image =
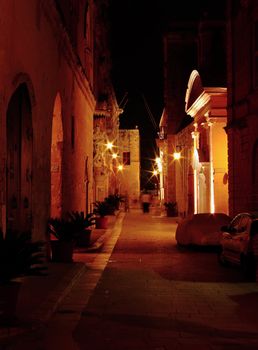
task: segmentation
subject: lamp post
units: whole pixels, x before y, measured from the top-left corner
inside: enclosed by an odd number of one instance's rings
[[[174,153],[173,154],[174,160],[179,160],[181,159],[181,155],[182,147],[183,146],[177,145]]]

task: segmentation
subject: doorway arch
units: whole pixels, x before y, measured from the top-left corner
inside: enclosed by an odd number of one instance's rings
[[[52,122],[52,130],[51,153],[51,200],[50,213],[51,217],[61,217],[62,213],[62,169],[63,147],[63,132],[62,117],[61,98],[59,92],[55,99]]]
[[[6,178],[6,227],[7,231],[12,231],[31,232],[32,222],[32,162],[33,140],[32,113],[31,102],[28,89],[26,84],[22,83],[17,88],[11,97],[7,107],[6,122],[7,143]]]

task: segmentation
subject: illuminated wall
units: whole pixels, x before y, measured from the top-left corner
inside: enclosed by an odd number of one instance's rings
[[[117,172],[117,181],[119,192],[123,195],[127,193],[128,194],[130,207],[139,207],[140,187],[140,137],[138,128],[132,130],[119,130],[118,155],[119,155],[118,162],[123,165],[123,169]],[[125,161],[126,160],[122,155],[126,153],[128,161],[128,154],[129,152],[130,161],[127,165]]]
[[[188,88],[186,95],[186,112],[193,118],[193,122],[176,134],[176,144],[181,154],[180,159],[174,161],[176,168],[176,196],[180,215],[184,216],[191,213],[212,212],[219,212],[228,213],[228,156],[227,135],[224,128],[226,125],[226,109],[227,97],[225,88],[203,88],[201,80],[197,71],[193,71],[189,79]]]
[[[212,142],[213,144],[213,156],[214,178],[214,192],[215,212],[222,212],[228,214],[228,152],[227,137],[226,133],[224,129],[226,125],[226,118],[217,119],[213,126]]]
[[[94,66],[94,58],[98,51],[98,45],[93,46],[93,32],[97,35],[99,43],[107,41],[101,39],[106,27],[103,21],[99,21],[97,31],[95,18],[99,15],[98,6],[91,1],[83,1],[70,3],[59,1],[21,1],[16,0],[1,2],[1,15],[6,19],[0,23],[1,64],[0,69],[0,96],[5,96],[0,105],[1,130],[0,139],[1,146],[0,151],[1,167],[0,182],[0,204],[1,228],[6,227],[7,207],[6,189],[7,181],[6,177],[7,139],[11,137],[6,127],[8,105],[15,91],[23,84],[28,92],[31,109],[31,123],[32,133],[24,131],[22,143],[33,133],[32,171],[25,171],[27,181],[31,181],[32,197],[31,227],[35,238],[44,238],[46,229],[46,223],[51,213],[51,203],[56,202],[56,209],[52,211],[53,215],[60,215],[70,210],[86,211],[88,204],[93,201],[93,116],[95,109],[100,79],[97,71]],[[63,133],[61,138],[55,122],[56,115],[58,115],[60,129]],[[28,200],[24,198],[23,204],[28,206]],[[102,66],[106,65],[110,67],[108,62],[102,62]],[[84,22],[87,17],[89,24]],[[70,5],[75,7],[70,11]],[[59,180],[56,175],[59,170]],[[59,148],[59,155],[55,152]]]

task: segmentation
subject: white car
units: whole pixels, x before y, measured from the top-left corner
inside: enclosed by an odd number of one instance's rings
[[[223,213],[213,213],[215,214],[207,213],[201,213],[192,215],[184,219],[179,223],[177,228],[175,237],[178,245],[186,245],[209,246],[219,246],[222,236],[221,227],[230,223],[231,219],[229,216]]]
[[[219,254],[219,261],[222,265],[226,265],[231,264],[240,266],[242,269],[244,274],[251,276],[253,276],[256,267],[255,258],[258,254],[257,248],[258,246],[258,219],[257,215],[249,213],[240,213],[234,217],[230,224],[221,228],[223,232],[221,240],[221,248]]]

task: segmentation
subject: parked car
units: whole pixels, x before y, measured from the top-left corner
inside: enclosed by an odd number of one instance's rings
[[[177,228],[175,237],[178,245],[186,245],[209,246],[219,246],[222,235],[221,228],[222,225],[228,225],[231,220],[229,216],[223,213],[213,213],[215,214],[207,213],[198,213],[190,216],[186,218],[179,223]]]
[[[221,244],[221,248],[219,254],[219,261],[222,265],[226,265],[231,264],[240,266],[246,275],[253,276],[256,268],[255,257],[258,253],[257,251],[258,239],[258,215],[250,213],[240,213],[233,218],[229,225],[221,227],[222,232],[223,232],[220,244]]]

